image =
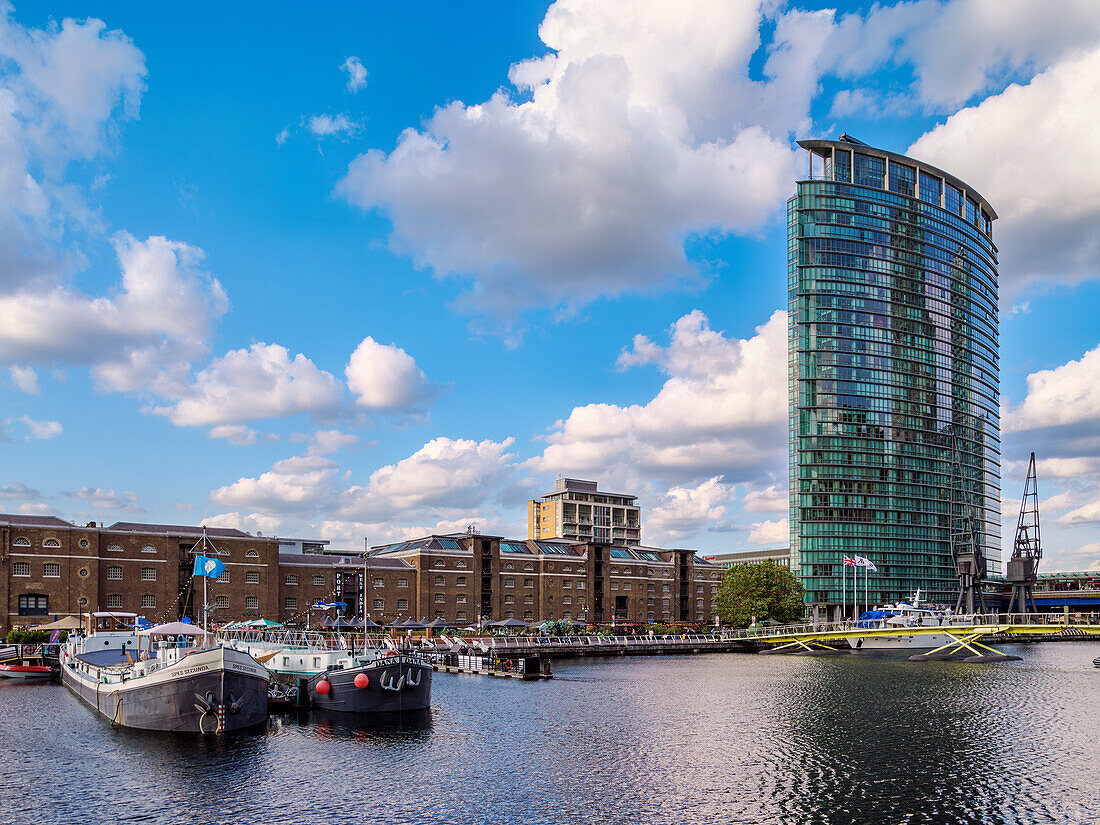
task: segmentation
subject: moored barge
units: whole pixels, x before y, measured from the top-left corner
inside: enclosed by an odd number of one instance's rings
[[[136,631],[136,614],[112,612],[86,613],[84,631],[69,636],[61,655],[62,683],[89,706],[114,724],[137,729],[205,733],[220,733],[260,724],[266,719],[269,672],[247,653],[207,642],[211,637],[192,625],[173,623]]]

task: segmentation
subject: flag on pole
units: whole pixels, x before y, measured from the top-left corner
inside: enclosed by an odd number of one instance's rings
[[[319,601],[313,604],[313,608],[316,609],[323,610],[333,608],[338,608],[345,611],[348,603],[343,602],[326,603]]]
[[[220,560],[196,554],[193,575],[217,579],[225,569],[225,564]]]
[[[877,572],[877,567],[868,558],[860,556],[856,556],[854,560],[856,566],[862,567],[872,571]]]
[[[859,557],[854,558],[846,556],[843,556],[843,562],[844,566],[851,566],[856,567],[861,566],[858,560]]]

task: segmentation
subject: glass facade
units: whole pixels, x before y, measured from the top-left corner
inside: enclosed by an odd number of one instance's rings
[[[843,555],[864,555],[879,567],[869,578],[869,600],[876,605],[911,598],[919,588],[927,601],[953,605],[958,587],[950,536],[969,507],[977,519],[990,574],[999,572],[1000,522],[999,356],[997,251],[990,234],[994,211],[962,182],[920,162],[858,144],[813,139],[799,143],[811,152],[811,173],[788,204],[790,511],[792,565],[806,586],[806,602],[840,614]]]

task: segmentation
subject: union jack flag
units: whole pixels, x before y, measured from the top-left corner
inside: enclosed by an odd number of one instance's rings
[[[843,556],[843,562],[844,566],[851,566],[856,567],[860,566],[859,562],[853,557]]]

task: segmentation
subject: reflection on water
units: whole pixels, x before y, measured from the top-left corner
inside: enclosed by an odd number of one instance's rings
[[[114,729],[57,685],[0,685],[0,736],[5,748],[0,822],[41,822],[44,810],[62,822],[303,822],[310,821],[463,822],[907,823],[1100,822],[1100,671],[1090,666],[1098,648],[1082,643],[1017,646],[1024,661],[1001,665],[908,662],[904,657],[855,655],[824,657],[725,655],[556,662],[554,680],[534,683],[438,674],[433,683],[434,709],[418,718],[357,720],[339,714],[272,717],[261,730],[220,737],[187,737]]]

